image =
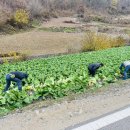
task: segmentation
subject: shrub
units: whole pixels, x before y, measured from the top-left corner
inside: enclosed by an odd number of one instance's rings
[[[0,64],[4,63],[9,64],[7,63],[12,63],[16,62],[25,61],[29,58],[29,55],[26,53],[21,53],[17,52],[13,51],[15,52],[4,53],[3,55],[1,52],[0,56],[1,60]]]
[[[19,61],[26,61],[28,58],[29,57],[28,54],[21,54],[19,58]]]
[[[45,19],[49,19],[50,17],[50,12],[46,11],[44,11],[42,15]]]
[[[84,51],[92,51],[105,49],[115,47],[119,47],[125,45],[125,41],[121,36],[117,37],[113,38],[115,37],[112,37],[102,34],[97,33],[99,34],[94,33],[90,32],[88,33],[86,33],[84,38],[82,42],[82,45],[81,50]]]
[[[111,43],[114,43],[110,46],[114,47],[118,47],[126,45],[125,44],[125,39],[123,37],[119,36],[111,41],[113,42]]]
[[[29,16],[27,12],[25,10],[21,9],[19,10],[17,10],[14,15],[14,18],[13,19],[17,26],[18,25],[20,27],[22,27],[28,25],[29,21]]]

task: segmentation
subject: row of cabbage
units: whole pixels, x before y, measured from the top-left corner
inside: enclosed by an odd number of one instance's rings
[[[4,110],[17,108],[33,102],[36,100],[40,99],[55,98],[62,97],[72,93],[77,93],[84,92],[89,89],[93,89],[101,87],[108,83],[114,82],[119,79],[120,75],[119,68],[120,64],[125,60],[128,60],[130,56],[130,47],[119,47],[121,48],[116,48],[100,51],[84,53],[68,55],[43,59],[36,59],[28,61],[10,64],[4,64],[0,66],[0,109]],[[18,71],[16,70],[26,72],[29,74],[29,79],[28,77],[27,83],[23,88],[23,92],[19,92],[16,87],[13,86],[15,85],[11,85],[11,89],[7,92],[6,93],[2,93],[2,91],[5,85],[5,75],[10,72],[13,71]],[[90,63],[94,63],[96,62],[100,62],[104,63],[104,67],[100,68],[97,73],[95,77],[93,78],[88,75],[88,66]]]

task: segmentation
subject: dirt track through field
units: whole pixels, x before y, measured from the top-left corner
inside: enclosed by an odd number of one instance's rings
[[[43,23],[41,27],[77,27],[81,26],[81,24],[76,18],[70,17],[63,17],[59,18],[54,18],[50,21]],[[71,22],[72,21],[74,23],[65,23],[65,21],[70,21]]]

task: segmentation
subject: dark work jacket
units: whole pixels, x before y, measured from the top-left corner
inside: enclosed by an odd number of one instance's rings
[[[89,70],[96,70],[100,67],[101,63],[93,63],[95,64],[90,64],[88,67]]]
[[[10,74],[14,74],[15,76],[15,78],[17,78],[21,80],[28,77],[28,74],[22,72],[16,71],[15,72],[11,72]]]

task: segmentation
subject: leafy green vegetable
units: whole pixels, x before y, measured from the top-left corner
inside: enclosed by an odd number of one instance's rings
[[[54,98],[62,97],[67,95],[70,93],[77,93],[86,91],[89,88],[93,89],[95,86],[95,88],[99,88],[103,86],[103,85],[107,83],[111,83],[117,81],[120,77],[119,65],[125,60],[128,60],[130,56],[130,47],[119,47],[121,48],[116,48],[105,50],[93,52],[77,54],[55,57],[44,59],[37,59],[24,62],[15,63],[11,64],[4,64],[0,66],[0,104],[1,108],[11,107],[11,109],[14,108],[18,108],[30,103],[31,103],[35,100],[41,99]],[[17,87],[15,88],[12,84],[11,86],[11,90],[5,93],[1,93],[4,88],[5,82],[5,75],[10,72],[16,70],[26,72],[29,74],[29,79],[28,77],[27,84],[23,87],[23,91],[21,92],[18,91]],[[95,62],[102,62],[105,66],[99,69],[95,77],[93,78],[88,75],[88,66],[90,63],[94,63]]]

